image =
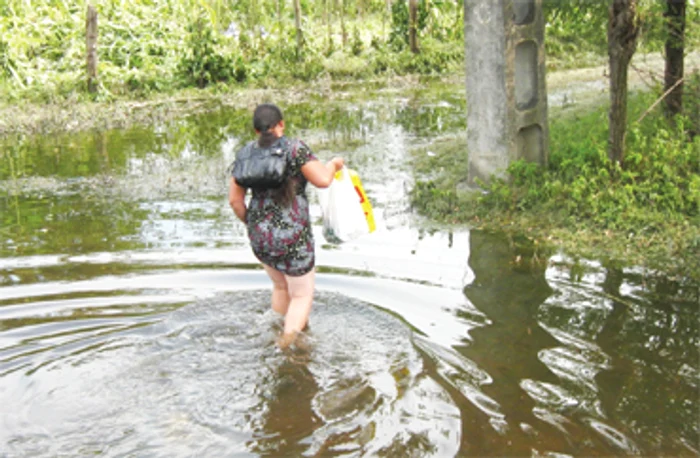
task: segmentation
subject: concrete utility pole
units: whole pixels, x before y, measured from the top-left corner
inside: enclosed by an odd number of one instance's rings
[[[548,160],[547,96],[545,82],[544,41],[544,20],[542,10],[542,0],[465,0],[466,89],[467,97],[467,137],[469,160],[469,185],[476,185],[477,179],[487,183],[492,175],[503,177],[508,166],[513,160],[524,159],[545,165]]]

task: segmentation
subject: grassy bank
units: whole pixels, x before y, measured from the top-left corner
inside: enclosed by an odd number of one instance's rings
[[[611,168],[607,159],[607,109],[601,107],[588,111],[550,117],[550,162],[544,169],[524,162],[513,163],[508,171],[509,181],[496,180],[479,191],[467,189],[464,183],[468,166],[458,152],[466,150],[466,138],[445,139],[430,147],[430,154],[424,149],[413,150],[417,185],[412,192],[412,204],[420,212],[437,221],[526,235],[543,246],[560,247],[570,255],[595,258],[614,265],[635,265],[681,277],[700,280],[700,138],[697,134],[697,123],[682,117],[670,122],[658,111],[637,121],[655,100],[654,94],[646,92],[633,95],[630,105],[631,124],[627,140],[627,153],[623,168]],[[700,88],[697,76],[691,88]],[[697,107],[688,106],[696,113]]]

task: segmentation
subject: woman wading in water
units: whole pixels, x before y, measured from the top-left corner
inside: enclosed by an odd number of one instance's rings
[[[277,188],[252,188],[252,196],[247,207],[245,201],[247,188],[239,185],[233,175],[230,180],[229,203],[237,217],[246,224],[252,251],[262,264],[273,284],[272,295],[272,309],[284,316],[284,331],[278,342],[281,348],[289,346],[306,326],[311,311],[315,284],[315,250],[306,192],[307,182],[319,188],[327,188],[333,181],[335,173],[344,166],[343,158],[334,158],[325,164],[319,161],[305,143],[297,139],[289,139],[284,136],[285,125],[281,110],[273,104],[261,104],[256,107],[253,116],[253,126],[259,138],[244,146],[237,155],[255,148],[281,148],[286,153],[287,171],[285,183]]]

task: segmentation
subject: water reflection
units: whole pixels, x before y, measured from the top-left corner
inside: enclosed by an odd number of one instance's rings
[[[597,336],[598,344],[613,355],[612,367],[598,374],[597,380],[601,389],[601,408],[608,418],[616,419],[625,425],[626,434],[636,437],[640,448],[668,450],[673,454],[700,453],[697,410],[694,406],[699,398],[697,373],[699,324],[697,317],[697,303],[689,290],[690,297],[676,296],[672,292],[680,292],[678,283],[659,278],[653,288],[645,288],[634,275],[625,275],[620,269],[607,268],[603,289],[609,296],[611,310],[605,324]],[[679,429],[669,435],[665,432],[672,423]]]
[[[637,454],[650,449],[677,456],[698,454],[697,410],[689,411],[690,404],[696,406],[699,398],[696,379],[691,381],[683,373],[697,373],[698,351],[696,346],[699,327],[696,314],[697,304],[693,297],[667,296],[662,301],[650,300],[648,282],[634,272],[610,266],[606,267],[590,265],[586,268],[548,269],[548,279],[559,292],[544,304],[539,315],[540,322],[561,342],[558,347],[543,352],[541,357],[562,379],[562,392],[569,400],[568,405],[559,405],[546,398],[541,398],[539,408],[550,418],[568,414],[584,427],[574,437],[590,436],[582,452],[591,453],[598,448],[607,448],[611,454]],[[577,282],[570,282],[571,273],[577,271]],[[668,344],[673,350],[663,351]]]
[[[27,256],[51,253],[88,253],[105,250],[116,251],[141,248],[143,245],[136,236],[140,225],[139,221],[147,218],[147,213],[128,202],[109,200],[89,192],[64,195],[40,194],[24,197],[8,206],[2,217],[5,240],[0,245],[0,256]]]
[[[456,348],[460,354],[475,362],[489,377],[478,384],[481,395],[474,403],[477,408],[471,412],[469,423],[473,428],[468,433],[465,445],[469,451],[472,441],[479,443],[490,442],[496,455],[528,455],[534,443],[539,448],[544,444],[546,450],[558,450],[559,434],[555,434],[533,414],[534,402],[522,385],[524,380],[535,380],[541,383],[555,383],[558,379],[539,358],[539,353],[544,349],[555,346],[558,342],[536,321],[539,306],[553,293],[545,278],[546,259],[538,261],[533,254],[521,249],[514,242],[500,235],[472,231],[470,237],[470,251],[469,264],[475,275],[474,281],[463,290],[473,305],[489,319],[489,325],[477,328],[470,332],[471,340]],[[505,434],[509,437],[508,447],[497,436]]]
[[[269,381],[274,385],[268,398],[261,431],[249,445],[251,451],[258,453],[262,456],[300,456],[311,446],[302,439],[309,437],[321,424],[320,419],[312,408],[312,401],[318,392],[318,388],[313,375],[305,364],[291,357],[283,360]]]

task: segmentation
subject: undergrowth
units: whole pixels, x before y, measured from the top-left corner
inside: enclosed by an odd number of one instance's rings
[[[446,167],[437,175],[427,173],[439,167],[439,156],[427,162],[421,153],[416,169],[419,177],[412,193],[412,203],[419,212],[441,221],[530,233],[534,237],[559,243],[573,251],[661,268],[700,278],[700,136],[694,135],[694,125],[688,117],[681,116],[669,121],[659,112],[629,126],[626,144],[626,155],[622,167],[612,167],[607,158],[607,112],[603,107],[588,113],[550,119],[550,158],[546,167],[522,161],[511,162],[505,179],[494,178],[478,192],[463,189],[467,170]],[[655,95],[649,93],[633,96],[629,111],[638,114],[651,105]],[[462,152],[463,163],[468,163]]]
[[[245,87],[279,87],[329,78],[340,79],[361,79],[387,75],[464,73],[464,15],[462,2],[418,2],[418,54],[408,50],[408,1],[391,2],[390,11],[385,1],[371,0],[355,3],[302,1],[303,48],[298,50],[293,9],[282,2],[243,0],[231,2],[216,0],[173,0],[166,2],[147,2],[104,0],[93,2],[98,14],[98,94],[87,94],[85,68],[85,17],[88,1],[46,0],[33,1],[9,0],[0,3],[0,99],[13,105],[28,101],[44,103],[143,98],[213,85],[223,85],[229,90]],[[544,0],[546,60],[549,70],[606,63],[606,4],[599,2],[566,2]],[[663,2],[643,0],[638,4],[642,26],[638,52],[655,53],[664,49]],[[700,19],[700,9],[692,2],[687,12],[686,50],[698,49],[700,32],[689,25]]]

